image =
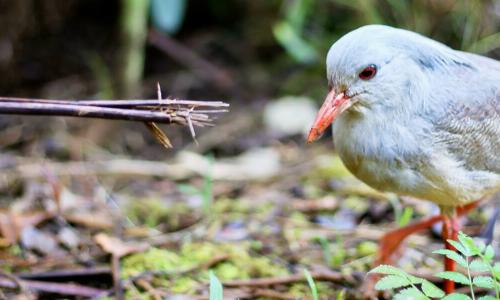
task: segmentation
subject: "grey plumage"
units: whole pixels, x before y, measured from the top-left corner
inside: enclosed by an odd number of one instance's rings
[[[344,36],[331,47],[327,59],[327,76],[330,84],[335,90],[344,92],[352,98],[354,104],[334,121],[333,132],[334,140],[340,156],[349,170],[356,176],[375,188],[430,200],[444,207],[453,207],[465,204],[500,190],[500,62],[481,56],[454,50],[442,44],[413,32],[380,25],[370,25],[358,29]],[[371,63],[378,67],[377,75],[370,80],[359,80],[358,73]]]

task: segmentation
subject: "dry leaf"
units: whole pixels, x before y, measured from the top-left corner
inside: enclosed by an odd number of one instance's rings
[[[23,214],[16,213],[9,211],[3,210],[5,211],[0,211],[0,233],[3,237],[2,244],[10,245],[17,242],[23,229],[27,227],[35,226],[40,223],[55,216],[55,212],[43,211],[29,213]]]
[[[159,143],[163,145],[164,147],[168,149],[173,148],[173,146],[171,142],[164,132],[154,123],[152,122],[145,122],[146,127],[147,127]]]
[[[110,236],[104,233],[100,233],[93,237],[96,242],[104,251],[117,257],[122,257],[129,254],[146,250],[150,246],[145,243],[126,243],[116,237]]]

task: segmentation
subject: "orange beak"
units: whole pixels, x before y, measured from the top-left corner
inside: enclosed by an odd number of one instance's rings
[[[336,94],[334,89],[331,89],[327,95],[325,100],[317,115],[312,127],[311,128],[307,140],[308,143],[312,143],[318,139],[335,119],[338,116],[352,105],[351,98],[347,97],[344,93]]]

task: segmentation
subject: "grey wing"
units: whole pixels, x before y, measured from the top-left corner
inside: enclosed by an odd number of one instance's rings
[[[458,102],[448,109],[447,115],[435,124],[437,131],[437,140],[446,147],[451,154],[469,170],[480,171],[487,171],[500,174],[500,87],[491,89],[488,93],[482,95],[485,99],[478,101],[472,101],[472,103]]]

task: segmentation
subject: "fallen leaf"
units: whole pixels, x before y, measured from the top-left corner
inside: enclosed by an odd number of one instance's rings
[[[131,243],[126,243],[116,237],[110,236],[104,233],[100,233],[93,237],[96,242],[104,251],[117,257],[122,257],[129,254],[137,252],[145,251],[150,246],[146,243],[137,243],[129,242]]]
[[[13,212],[11,211],[5,210],[0,212],[0,233],[4,239],[1,239],[2,245],[4,244],[7,246],[15,243],[19,240],[21,233],[26,227],[30,227],[35,226],[40,223],[55,216],[55,212],[44,211],[34,212],[23,214]]]

